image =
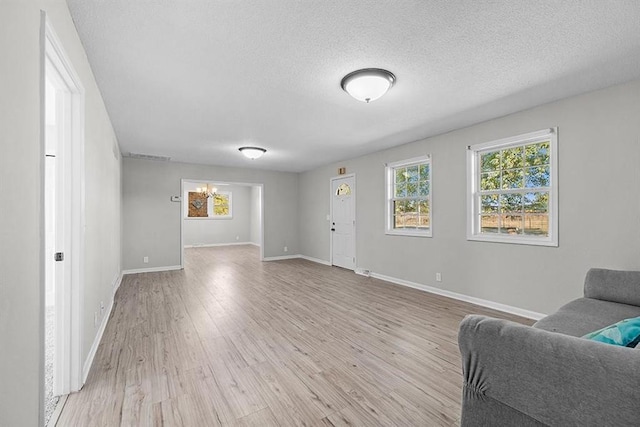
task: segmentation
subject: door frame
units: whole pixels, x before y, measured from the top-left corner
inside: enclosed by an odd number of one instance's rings
[[[188,203],[188,200],[184,200],[185,182],[196,183],[217,183],[227,185],[233,185],[253,187],[259,187],[260,189],[260,261],[264,261],[264,183],[232,182],[210,179],[210,180],[181,178],[180,201],[180,263],[181,269],[184,269],[184,220],[185,222],[184,213],[185,203]]]
[[[330,198],[329,229],[328,228],[330,245],[329,264],[333,267],[333,233],[331,230],[331,225],[333,217],[333,181],[340,179],[348,178],[353,177],[354,182],[353,189],[354,194],[355,192],[354,203],[354,221],[356,221],[357,211],[357,194],[356,184],[357,182],[355,173],[352,173],[331,177],[329,181]],[[357,265],[357,221],[354,226],[354,256],[355,260],[354,265],[354,272]]]
[[[41,15],[40,37],[41,43],[40,114],[41,188],[44,189],[45,169],[45,136],[46,128],[45,93],[47,69],[55,71],[61,79],[67,90],[68,101],[64,109],[68,126],[64,139],[61,143],[62,150],[66,156],[64,169],[66,173],[62,191],[65,195],[63,213],[69,220],[68,241],[70,246],[63,248],[65,255],[65,279],[63,284],[56,284],[56,293],[61,290],[63,295],[56,295],[56,354],[61,354],[56,359],[55,373],[58,386],[56,392],[64,394],[80,390],[83,384],[82,369],[82,340],[83,284],[85,271],[84,258],[85,232],[85,160],[84,156],[85,90],[46,13],[42,10]],[[41,292],[40,305],[42,331],[41,340],[41,363],[43,371],[40,388],[44,391],[44,366],[45,258],[44,231],[41,238],[40,261]],[[41,213],[41,229],[44,230],[44,207]],[[44,206],[44,191],[41,191],[41,206]]]

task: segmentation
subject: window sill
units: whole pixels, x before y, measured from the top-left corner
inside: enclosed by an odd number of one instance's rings
[[[549,238],[522,237],[491,235],[467,235],[467,241],[478,241],[496,243],[500,243],[535,246],[558,247],[558,241]]]
[[[212,217],[186,217],[183,219],[188,220],[224,220],[233,219],[233,217],[231,216],[216,216]]]
[[[431,238],[432,234],[431,230],[427,231],[405,230],[387,230],[386,229],[385,234],[390,235],[404,236],[415,237],[426,237]]]

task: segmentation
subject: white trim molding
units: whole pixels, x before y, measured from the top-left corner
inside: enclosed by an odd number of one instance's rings
[[[153,267],[145,268],[141,268],[135,269],[123,270],[122,274],[124,275],[142,273],[160,272],[167,271],[181,270],[183,266],[177,265],[172,266]]]
[[[439,295],[457,300],[466,302],[519,316],[535,320],[539,320],[547,316],[544,314],[504,304],[470,296],[430,286],[393,277],[371,272],[370,277],[392,283]]]
[[[60,154],[59,161],[62,166],[63,190],[64,219],[67,228],[63,248],[66,253],[64,279],[56,306],[56,352],[55,371],[54,392],[64,394],[80,390],[83,384],[82,375],[82,339],[83,333],[82,314],[84,310],[83,284],[85,279],[85,160],[84,150],[85,142],[85,89],[49,19],[45,11],[41,11],[41,87],[45,89],[47,78],[52,78],[65,88],[62,98],[64,103],[65,115],[65,133],[59,144]],[[41,90],[41,128],[45,129],[45,93]],[[45,132],[41,132],[42,159],[44,159]],[[44,177],[44,160],[41,164]],[[45,267],[43,263],[40,268],[44,271]]]
[[[113,282],[112,288],[113,290],[113,295],[115,295],[121,284],[123,277],[123,272],[119,272]]]
[[[308,261],[314,262],[320,264],[328,266],[331,266],[331,263],[328,261],[312,257],[304,255],[298,255],[299,258],[304,259]]]
[[[432,213],[433,209],[432,200],[433,181],[432,177],[433,173],[432,159],[430,154],[385,164],[385,191],[386,195],[385,202],[385,234],[390,235],[421,237],[432,237],[433,223],[433,217]],[[427,202],[429,211],[429,224],[428,228],[395,228],[395,215],[396,217],[395,204],[396,200],[398,202]],[[428,165],[428,177],[427,181],[428,195],[420,195],[419,183],[420,184],[420,175],[416,178],[419,180],[415,182],[417,195],[413,196],[396,197],[395,185],[397,185],[395,181],[397,168],[404,168],[424,165]],[[427,215],[421,215],[416,207],[416,220]]]
[[[82,375],[82,382],[83,386],[86,381],[94,360],[96,354],[107,324],[112,312],[114,299],[113,300],[113,296],[110,300],[110,304],[103,317],[101,323],[88,354],[83,366]]]
[[[262,260],[265,261],[277,261],[295,259],[303,259],[309,261],[327,266],[331,266],[331,263],[328,261],[308,256],[299,254],[294,255],[267,257]]]
[[[479,144],[467,146],[467,240],[501,243],[557,247],[558,241],[558,127],[554,127],[534,132]],[[499,177],[498,188],[481,190],[481,155],[496,152],[504,149],[522,147],[531,144],[549,142],[548,154],[550,162],[539,167],[549,167],[549,179],[546,186],[526,186],[526,176],[524,172],[530,167],[523,164],[512,170],[522,171],[522,187],[512,188],[506,188]],[[547,207],[548,223],[548,235],[526,235],[524,227],[526,221],[527,214],[525,201],[530,193],[532,198],[535,193],[548,195]],[[525,220],[521,229],[515,228],[515,234],[503,233],[498,231],[490,233],[482,232],[481,221],[482,216],[496,218],[498,222],[498,227],[502,227],[502,217],[509,216],[520,217]],[[502,202],[496,201],[508,195],[518,196],[522,199],[520,211],[508,212],[502,212]],[[489,204],[495,211],[483,213],[481,201],[483,197],[492,198],[497,202]],[[502,175],[502,169],[492,170],[484,174],[495,174]],[[528,215],[533,216],[541,214],[529,213]]]
[[[296,259],[300,258],[300,255],[287,255],[283,256],[265,257],[264,256],[263,260],[268,262],[271,261],[279,261],[283,260]]]
[[[109,306],[104,315],[87,357],[84,362],[82,373],[82,385],[85,383],[93,363],[96,354],[112,312],[116,293],[119,288],[123,278],[123,273],[121,272],[116,274],[112,282],[112,287],[113,291],[110,299]]]
[[[232,243],[222,243],[208,244],[204,244],[184,245],[185,250],[186,249],[191,248],[212,247],[236,246],[241,245],[252,245],[260,247],[258,246],[260,245],[252,242],[234,242]]]

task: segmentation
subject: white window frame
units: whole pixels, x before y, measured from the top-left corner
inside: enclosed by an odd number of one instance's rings
[[[215,215],[214,204],[214,199],[213,197],[209,199],[210,201],[208,204],[208,214],[210,211],[211,215],[207,218],[212,219],[232,219],[233,215],[233,211],[232,192],[226,191],[217,191],[216,193],[220,195],[224,195],[228,196],[229,204],[229,215]]]
[[[557,139],[558,131],[555,127],[507,138],[469,146],[467,148],[467,240],[516,244],[558,247],[558,160]],[[545,237],[503,234],[493,234],[481,233],[480,228],[479,160],[482,153],[544,141],[550,141],[550,185],[541,189],[549,192],[549,235]]]
[[[228,191],[218,191],[215,193],[222,195],[227,195],[229,199],[229,215],[214,215],[213,197],[207,199],[207,217],[188,217],[188,207],[185,207],[184,214],[184,220],[216,220],[233,219],[233,211],[232,192]],[[188,203],[188,194],[195,191],[191,190],[185,190],[184,195],[187,205]]]
[[[385,171],[386,188],[385,215],[385,234],[392,235],[410,236],[417,237],[432,237],[433,223],[433,207],[432,203],[433,183],[433,167],[431,155],[422,156],[395,162],[386,164]],[[394,199],[394,178],[395,174],[394,169],[402,167],[406,167],[426,163],[429,165],[429,194],[427,198],[429,205],[429,229],[398,229],[394,228],[394,207],[393,203]]]

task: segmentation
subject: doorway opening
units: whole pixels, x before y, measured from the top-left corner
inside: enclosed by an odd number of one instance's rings
[[[42,76],[43,98],[42,102],[43,168],[43,196],[44,208],[43,223],[44,235],[42,265],[44,281],[42,307],[44,323],[43,361],[44,367],[42,385],[44,389],[43,416],[45,424],[55,422],[55,416],[59,411],[58,398],[81,388],[81,351],[80,340],[81,280],[83,276],[83,247],[84,201],[83,197],[84,165],[83,141],[84,123],[84,90],[44,12],[42,16],[43,58]]]
[[[211,180],[204,180],[182,179],[181,186],[181,267],[185,266],[185,248],[242,245],[251,245],[258,246],[260,260],[264,260],[264,197],[263,184],[230,182]]]
[[[356,266],[356,195],[355,174],[351,174],[332,178],[330,181],[331,196],[330,211],[331,222],[330,233],[330,257],[332,265],[337,266],[351,270],[355,270]]]

